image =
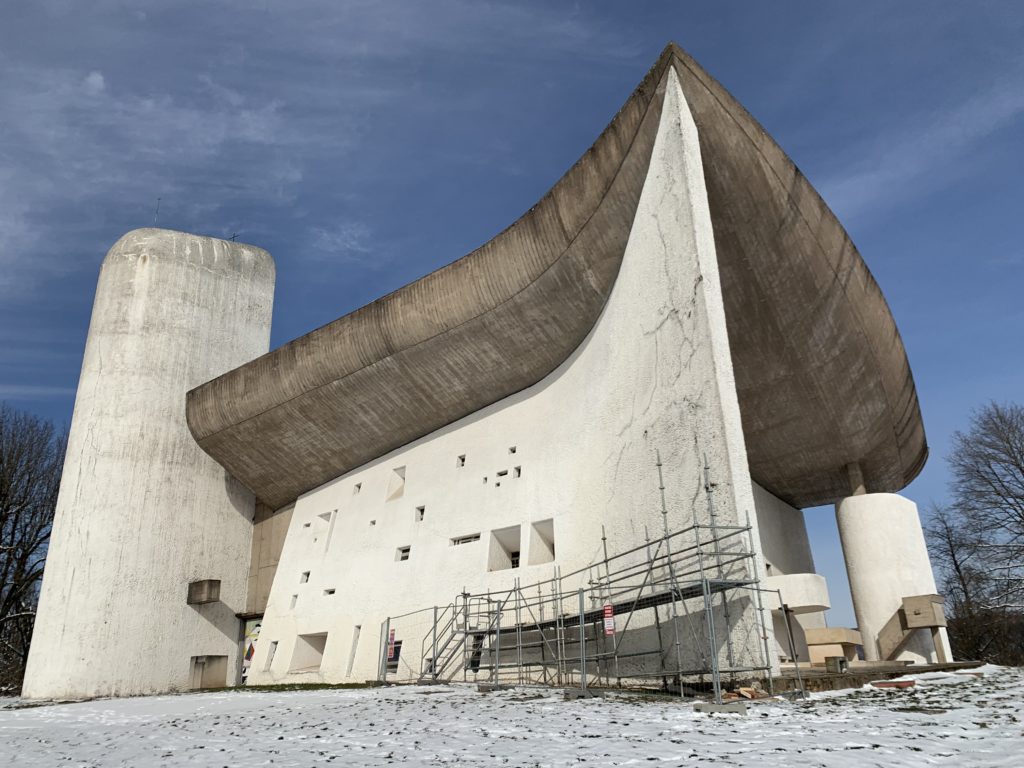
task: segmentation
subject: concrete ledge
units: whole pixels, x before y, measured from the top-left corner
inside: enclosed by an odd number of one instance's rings
[[[804,630],[806,639],[808,645],[840,645],[845,644],[860,645],[862,641],[860,632],[851,628],[831,627],[823,628],[808,628]]]
[[[797,573],[769,576],[761,582],[766,590],[781,590],[782,600],[794,614],[810,613],[828,610],[831,606],[825,577],[815,573]],[[782,606],[777,593],[767,593],[764,604],[773,610],[781,610]]]

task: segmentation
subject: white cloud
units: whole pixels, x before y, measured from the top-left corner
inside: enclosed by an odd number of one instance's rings
[[[99,71],[91,71],[84,79],[83,84],[86,92],[92,94],[97,94],[105,90],[106,86],[104,76]]]
[[[370,230],[364,224],[357,222],[343,222],[328,228],[313,228],[312,233],[312,249],[314,257],[322,261],[369,262],[368,255],[372,252],[368,242],[370,238]]]

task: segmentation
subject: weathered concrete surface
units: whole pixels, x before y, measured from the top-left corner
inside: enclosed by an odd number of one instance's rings
[[[139,694],[189,688],[191,656],[227,657],[211,664],[233,679],[237,661],[239,624],[234,614],[245,607],[254,500],[252,494],[196,446],[185,424],[185,390],[268,349],[275,270],[271,256],[257,247],[165,230],[143,229],[128,233],[111,248],[100,271],[24,688],[25,697],[42,698]],[[189,582],[213,578],[221,581],[220,601],[195,607],[185,604]]]
[[[614,284],[648,167],[664,93],[656,88],[669,67],[676,71],[698,130],[750,468],[756,482],[797,508],[834,501],[848,492],[847,463],[859,462],[869,491],[900,490],[921,470],[927,453],[915,389],[900,337],[881,292],[841,226],[800,172],[753,118],[683,51],[671,45],[598,140],[537,205],[486,245],[452,264],[188,393],[188,421],[198,444],[274,509],[307,491],[543,379],[572,353],[591,329]]]

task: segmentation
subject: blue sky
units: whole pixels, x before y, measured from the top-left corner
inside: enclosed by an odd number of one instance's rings
[[[802,169],[844,223],[882,287],[900,326],[918,385],[932,456],[924,472],[905,492],[923,506],[944,499],[949,436],[987,399],[1024,401],[1024,10],[1015,2],[786,2],[494,2],[486,0],[411,2],[209,0],[160,3],[143,0],[36,0],[0,8],[0,399],[58,421],[69,421],[98,268],[107,249],[127,230],[152,224],[158,196],[160,226],[239,239],[268,248],[279,266],[272,342],[276,347],[452,260],[492,237],[530,207],[595,139],[670,39],[677,41],[744,103]],[[831,509],[807,513],[818,565],[833,586],[833,625],[853,624]]]

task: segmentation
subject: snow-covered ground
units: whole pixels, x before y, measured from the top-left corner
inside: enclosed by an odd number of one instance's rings
[[[1024,671],[987,667],[983,678],[942,673],[919,676],[916,688],[901,690],[868,689],[820,695],[805,703],[758,702],[748,716],[696,714],[689,705],[673,699],[624,696],[568,702],[551,690],[523,689],[486,694],[464,686],[285,692],[230,692],[113,700],[19,709],[0,709],[0,766],[318,766],[332,763],[345,766],[418,765],[487,766],[639,765],[792,766],[958,766],[1024,766]]]

